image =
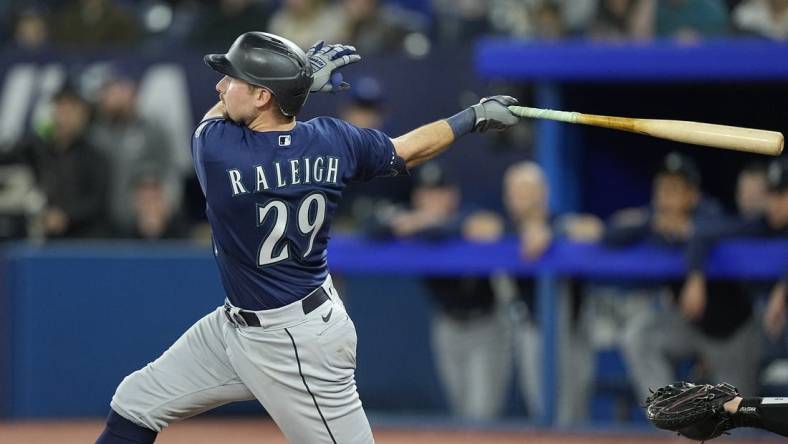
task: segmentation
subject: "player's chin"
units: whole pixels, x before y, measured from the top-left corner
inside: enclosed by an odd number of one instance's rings
[[[225,120],[229,120],[237,124],[243,124],[243,121],[233,117],[229,112],[225,110],[223,113],[223,117]]]

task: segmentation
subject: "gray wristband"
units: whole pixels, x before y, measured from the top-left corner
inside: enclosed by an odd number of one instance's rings
[[[456,139],[471,132],[475,124],[476,118],[475,111],[470,107],[446,119],[452,130]]]

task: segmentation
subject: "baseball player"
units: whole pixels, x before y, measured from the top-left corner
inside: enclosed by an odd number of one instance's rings
[[[223,76],[216,86],[221,101],[211,108],[193,133],[192,152],[196,172],[206,199],[206,213],[212,228],[213,250],[226,295],[225,304],[198,321],[158,359],[125,378],[113,396],[105,430],[98,439],[98,444],[151,443],[166,425],[233,401],[258,399],[291,443],[370,443],[374,440],[355,386],[356,332],[330,279],[326,252],[332,218],[345,186],[352,181],[366,181],[374,177],[396,175],[441,153],[457,138],[471,132],[503,130],[519,120],[505,108],[517,101],[507,96],[489,97],[449,118],[433,122],[394,139],[377,130],[360,129],[338,119],[323,117],[304,122],[295,119],[311,92],[341,89],[348,85],[329,81],[334,69],[361,59],[352,48],[340,45],[317,45],[307,54],[282,36],[252,31],[239,36],[226,54],[207,55],[204,61]]]

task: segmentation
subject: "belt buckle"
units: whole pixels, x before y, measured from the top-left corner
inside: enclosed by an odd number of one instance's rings
[[[240,309],[236,307],[233,307],[226,303],[224,306],[224,311],[225,315],[230,323],[236,328],[241,327],[248,327],[246,320],[240,314]]]

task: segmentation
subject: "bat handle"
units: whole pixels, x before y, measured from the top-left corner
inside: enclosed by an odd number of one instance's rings
[[[579,113],[573,112],[519,106],[509,106],[508,108],[512,114],[522,117],[553,120],[571,123],[577,123]]]

